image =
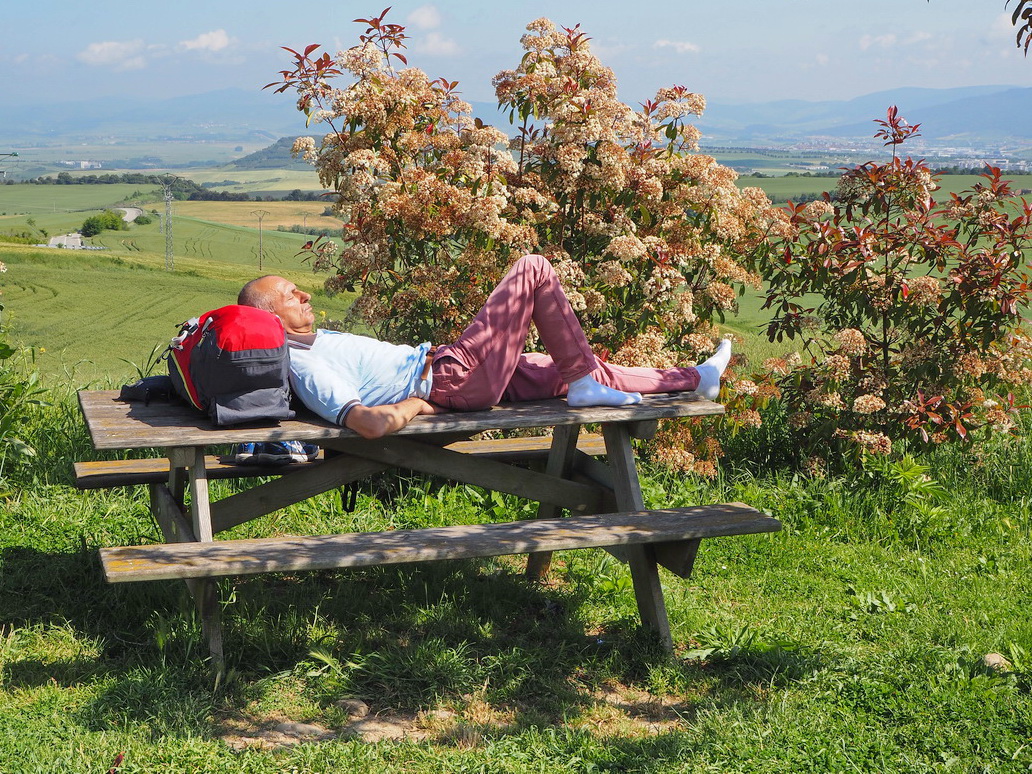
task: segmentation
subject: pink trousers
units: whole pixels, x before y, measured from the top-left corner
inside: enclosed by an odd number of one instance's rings
[[[589,374],[602,384],[623,391],[653,393],[695,390],[699,382],[698,372],[692,367],[661,369],[616,366],[598,361],[592,352],[579,322],[548,260],[538,255],[527,255],[517,261],[491,294],[471,324],[453,344],[438,347],[433,360],[433,379],[429,402],[454,410],[481,410],[503,401],[521,401],[545,399],[565,394],[568,383]],[[531,321],[535,323],[548,355],[523,352]]]

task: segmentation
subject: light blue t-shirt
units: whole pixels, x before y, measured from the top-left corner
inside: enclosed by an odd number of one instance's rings
[[[373,406],[392,404],[413,396],[429,397],[430,379],[420,380],[430,343],[424,343],[417,347],[390,344],[369,337],[337,331],[319,330],[312,346],[290,340],[290,380],[293,391],[309,409],[328,421],[342,425],[349,410],[356,405]]]

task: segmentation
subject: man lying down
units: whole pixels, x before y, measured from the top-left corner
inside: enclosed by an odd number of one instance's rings
[[[731,356],[730,340],[722,340],[715,354],[697,367],[654,368],[622,367],[597,360],[548,260],[538,254],[521,257],[495,288],[471,324],[454,343],[439,345],[392,345],[366,336],[316,329],[309,295],[284,278],[268,274],[244,285],[237,303],[270,311],[282,321],[289,343],[291,388],[306,406],[323,418],[371,439],[401,430],[415,416],[449,410],[468,411],[486,409],[500,402],[536,400],[564,396],[571,406],[624,406],[640,402],[642,394],[693,391],[710,400],[718,396],[721,378]],[[523,352],[531,322],[535,324],[548,355]]]

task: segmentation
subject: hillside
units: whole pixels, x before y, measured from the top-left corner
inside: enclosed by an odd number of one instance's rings
[[[234,161],[228,168],[246,170],[288,169],[299,170],[312,170],[311,165],[305,161],[292,157],[291,150],[294,140],[293,135],[281,138],[271,145]]]

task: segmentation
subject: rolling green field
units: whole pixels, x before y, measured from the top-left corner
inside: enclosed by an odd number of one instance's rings
[[[269,144],[270,139],[259,138],[254,140],[234,141],[211,140],[204,142],[151,141],[137,142],[130,140],[108,143],[95,143],[12,145],[5,149],[20,154],[17,158],[4,159],[3,167],[13,176],[19,179],[33,178],[42,175],[54,175],[63,171],[73,174],[90,174],[105,173],[118,170],[112,163],[138,161],[134,166],[140,167],[146,159],[146,169],[133,169],[154,174],[170,167],[202,163],[212,166],[230,163],[244,155],[260,150]],[[61,161],[94,161],[103,163],[103,169],[79,172],[61,164]]]
[[[100,185],[44,185],[17,184],[13,185],[0,185],[0,232],[12,226],[24,222],[24,218],[17,218],[13,216],[49,216],[98,210],[132,201],[156,201],[161,199],[161,190],[153,186],[120,184]]]
[[[797,196],[819,194],[825,191],[834,191],[837,184],[837,178],[829,177],[791,177],[757,178],[749,176],[740,176],[737,181],[738,187],[753,186],[762,188],[775,203],[782,203]],[[951,193],[959,193],[970,188],[976,183],[985,181],[978,175],[944,175],[939,180],[940,189],[935,192],[935,198],[947,201]],[[1017,190],[1032,190],[1032,175],[1013,175],[1006,178],[1012,181],[1012,189]]]
[[[230,185],[216,185],[216,190],[238,193],[243,192],[260,195],[283,194],[295,189],[306,191],[323,191],[315,170],[246,170],[236,169],[231,166],[212,170],[187,171],[183,174],[201,185],[208,182],[220,183],[226,180],[237,181]]]
[[[182,321],[216,307],[234,302],[241,285],[259,274],[249,246],[244,244],[239,230],[200,224],[193,233],[184,227],[185,253],[176,258],[176,272],[164,270],[164,255],[155,252],[118,250],[96,252],[0,246],[0,259],[9,269],[2,277],[3,320],[17,342],[35,348],[36,368],[50,379],[75,387],[120,385],[137,377],[133,364],[144,368],[155,345],[166,346]],[[315,305],[331,317],[341,317],[350,301],[343,297],[327,298],[322,291],[322,278],[307,272],[292,256],[297,243],[284,238],[274,252],[267,252],[262,272],[283,274],[316,295]],[[212,247],[211,237],[217,245],[221,235],[224,248]],[[119,241],[109,239],[116,248]]]

